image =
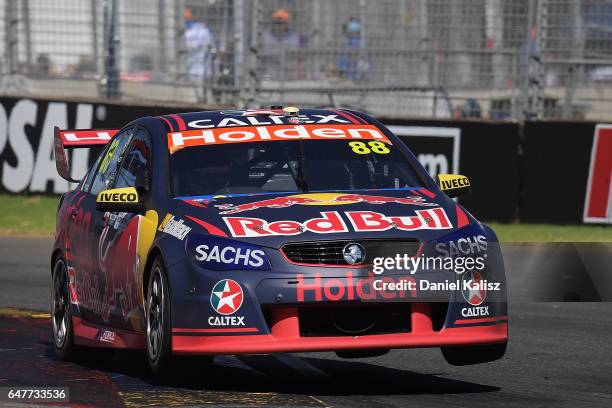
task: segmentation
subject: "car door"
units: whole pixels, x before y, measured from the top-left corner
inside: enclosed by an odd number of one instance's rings
[[[71,264],[74,270],[75,289],[81,315],[87,321],[101,325],[109,325],[110,305],[105,295],[106,279],[100,267],[99,251],[99,237],[104,213],[96,211],[96,198],[99,192],[112,187],[120,160],[129,145],[133,135],[133,129],[127,129],[117,134],[105,148],[96,161],[94,172],[86,178],[81,191],[73,206],[69,209],[71,221],[68,231],[70,244]]]
[[[152,234],[140,234],[143,215],[123,212],[97,212],[94,231],[98,245],[98,256],[101,275],[105,277],[103,298],[106,304],[106,316],[103,316],[111,327],[134,331],[142,331],[142,311],[141,268],[145,264],[139,260],[145,255],[138,250],[143,249],[142,240]],[[151,163],[151,141],[148,132],[143,127],[134,127],[128,146],[118,157],[109,188],[135,187],[139,193],[141,201],[146,202],[150,185]]]

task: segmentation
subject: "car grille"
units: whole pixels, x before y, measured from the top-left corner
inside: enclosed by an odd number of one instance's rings
[[[412,332],[412,323],[413,305],[409,302],[395,302],[375,303],[365,302],[367,303],[319,304],[299,307],[297,313],[300,337],[317,337],[360,336],[381,334],[408,333]],[[449,306],[449,302],[434,302],[430,304],[431,310],[429,315],[431,319],[433,332],[438,332],[443,329]],[[268,329],[272,332],[273,322],[273,311],[275,307],[261,307]]]
[[[385,304],[345,306],[300,308],[299,314],[300,337],[306,337],[347,336],[400,333],[411,332],[411,303],[392,303]]]
[[[366,257],[363,264],[370,264],[377,257],[394,257],[398,254],[403,255],[413,256],[417,255],[420,247],[420,242],[415,239],[392,240],[380,239],[378,240],[344,240],[288,243],[282,246],[281,250],[288,260],[295,263],[319,265],[348,265],[343,256],[342,252],[344,247],[350,243],[360,243],[364,248],[366,253]]]

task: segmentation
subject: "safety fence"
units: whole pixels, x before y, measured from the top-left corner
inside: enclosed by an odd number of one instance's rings
[[[442,173],[459,173],[468,176],[472,183],[472,193],[460,199],[461,203],[479,219],[507,222],[584,223],[612,224],[612,126],[585,121],[564,122],[532,121],[522,124],[510,122],[475,120],[414,120],[382,118],[382,122],[404,141],[431,175]],[[66,191],[71,187],[56,171],[53,156],[53,125],[62,128],[118,128],[139,117],[185,111],[187,107],[160,107],[88,101],[77,102],[3,97],[0,101],[0,192],[14,194],[58,194]],[[76,149],[71,158],[74,178],[80,178],[95,159],[96,151]]]
[[[389,117],[517,119],[553,118],[606,120],[612,117],[612,1],[596,0],[333,0],[0,0],[0,94],[63,97],[109,98],[132,102],[149,101],[166,103],[257,107],[275,104],[296,104],[302,106],[345,106]]]

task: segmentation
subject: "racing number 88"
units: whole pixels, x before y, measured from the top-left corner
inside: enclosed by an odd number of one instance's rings
[[[367,143],[357,141],[353,141],[348,143],[354,153],[359,154],[368,154],[372,152],[379,154],[388,154],[390,151],[383,142],[379,141],[371,141]]]

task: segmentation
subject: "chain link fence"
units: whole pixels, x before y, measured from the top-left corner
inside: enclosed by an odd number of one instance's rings
[[[377,115],[409,117],[456,117],[502,119],[558,118],[611,120],[612,116],[612,1],[590,0],[376,0],[0,0],[0,93],[60,97],[100,97],[142,102],[232,106],[261,106],[283,104],[350,107]]]

